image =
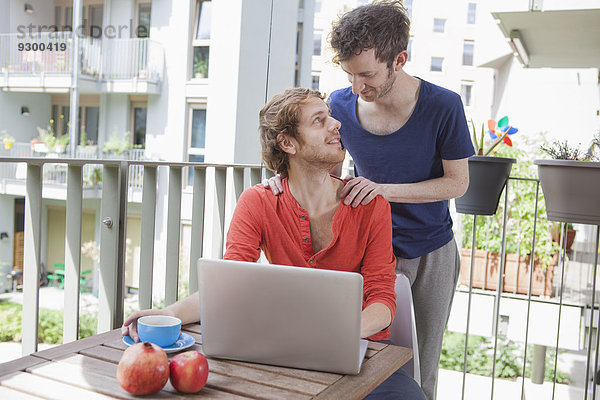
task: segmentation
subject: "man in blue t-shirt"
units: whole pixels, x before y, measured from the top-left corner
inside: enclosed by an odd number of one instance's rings
[[[459,258],[448,207],[448,199],[463,196],[468,186],[468,157],[474,154],[461,100],[457,94],[406,73],[403,68],[408,58],[407,47],[409,37],[410,21],[401,2],[387,1],[359,7],[343,15],[333,26],[329,42],[335,53],[334,60],[346,73],[352,86],[332,93],[330,105],[333,117],[341,122],[341,140],[353,158],[357,177],[348,182],[342,193],[346,203],[355,206],[368,203],[379,194],[391,202],[394,252],[398,260],[396,272],[406,274],[411,281],[414,300],[421,370],[421,386],[428,399],[434,399],[442,341],[459,273]]]
[[[401,1],[386,0],[359,7],[343,15],[333,26],[329,41],[335,54],[334,60],[346,73],[352,86],[332,93],[330,97],[331,116],[341,122],[341,140],[354,160],[356,178],[350,180],[341,193],[347,205],[367,204],[380,194],[391,203],[394,252],[397,258],[396,272],[405,274],[411,282],[415,309],[422,389],[429,400],[434,398],[442,342],[460,269],[458,250],[453,235],[447,200],[462,196],[468,187],[468,157],[474,154],[461,100],[457,94],[406,73],[403,68],[408,58],[407,47],[411,23]],[[280,184],[276,177],[268,182],[274,193],[278,193]],[[341,164],[334,172],[340,175]],[[382,392],[380,398],[386,398]]]

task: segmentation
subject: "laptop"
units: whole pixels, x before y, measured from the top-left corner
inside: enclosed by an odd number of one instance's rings
[[[367,340],[360,340],[360,332],[363,291],[363,279],[361,274],[308,268],[200,258],[197,262],[200,300],[200,313],[203,353],[211,357],[345,374],[358,374],[367,349]]]

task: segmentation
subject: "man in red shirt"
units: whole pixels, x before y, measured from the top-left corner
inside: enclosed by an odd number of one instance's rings
[[[389,203],[379,196],[367,205],[355,208],[344,204],[340,195],[345,183],[338,178],[330,175],[329,171],[344,159],[339,133],[340,123],[331,117],[329,108],[318,91],[294,88],[274,97],[260,112],[260,132],[263,158],[267,166],[282,176],[283,194],[275,196],[271,190],[258,185],[244,191],[237,204],[228,232],[225,259],[244,261],[257,261],[262,250],[270,263],[275,264],[356,272],[363,276],[363,307],[361,325],[361,337],[379,341],[389,339],[389,328],[395,312],[395,260],[392,247],[392,232]],[[144,310],[133,313],[125,322],[122,329],[123,335],[130,334],[134,340],[138,341],[135,322],[141,316],[151,314],[169,314],[180,318],[183,324],[199,321],[199,299],[196,293],[189,297],[171,305],[163,310]],[[400,370],[372,393],[369,398],[420,399],[423,395],[415,381]]]

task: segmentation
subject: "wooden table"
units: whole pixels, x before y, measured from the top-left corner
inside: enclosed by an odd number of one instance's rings
[[[256,364],[243,362],[208,359],[210,373],[205,388],[196,395],[184,395],[176,391],[169,382],[161,392],[149,397],[154,398],[249,399],[296,399],[300,400],[319,399],[361,399],[412,357],[412,350],[402,347],[370,342],[360,375],[344,375]],[[64,399],[89,399],[114,398],[123,399],[142,398],[130,394],[121,388],[116,379],[117,365],[126,346],[121,340],[120,329],[108,332],[42,351],[0,365],[0,399],[32,399],[39,398]],[[184,326],[182,330],[193,336],[196,342],[191,349],[202,351],[200,326],[196,324]]]

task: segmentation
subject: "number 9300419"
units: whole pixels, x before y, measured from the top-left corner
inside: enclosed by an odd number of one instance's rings
[[[38,43],[34,42],[32,43],[18,43],[17,47],[18,51],[64,51],[68,48],[66,43],[56,43],[50,42],[46,43],[42,42]]]

